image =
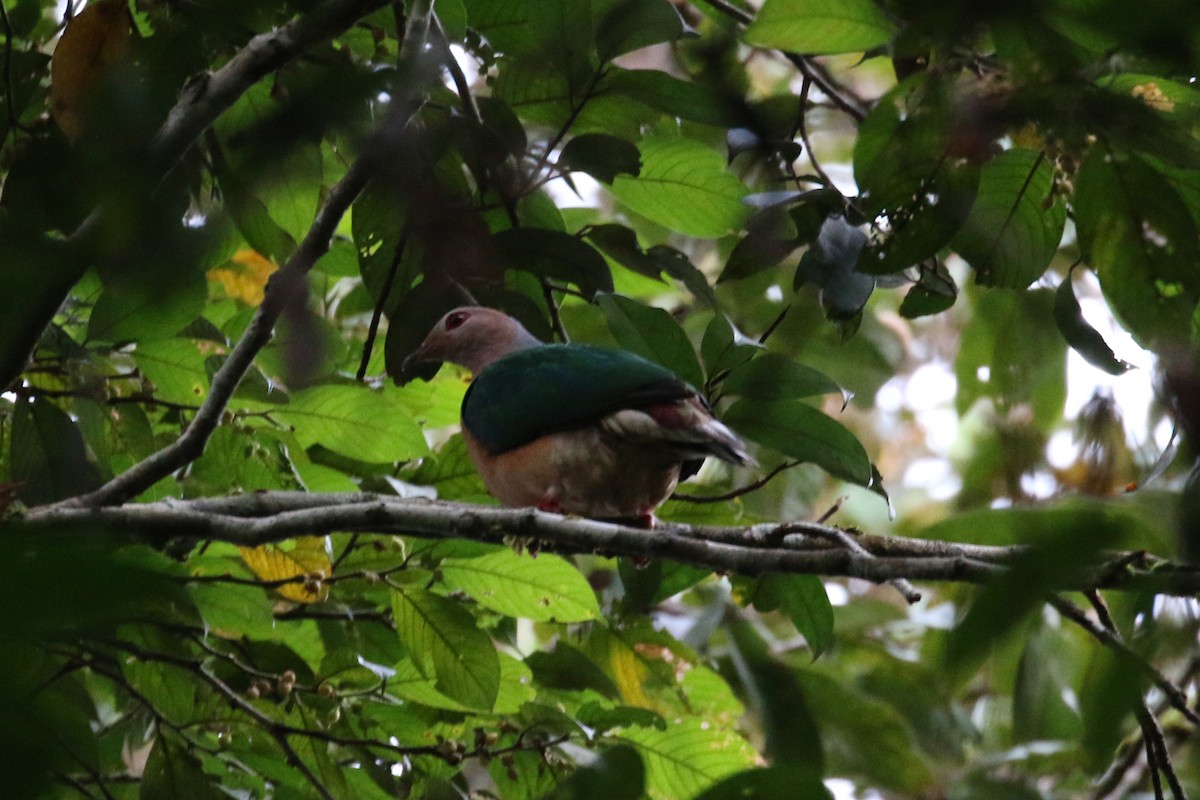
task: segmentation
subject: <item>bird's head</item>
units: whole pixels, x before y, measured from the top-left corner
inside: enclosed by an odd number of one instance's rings
[[[454,309],[443,316],[432,329],[419,348],[403,361],[402,370],[407,373],[414,364],[428,362],[451,362],[462,366],[476,374],[493,362],[515,351],[540,345],[539,341],[514,319],[499,311],[484,307],[468,306]]]

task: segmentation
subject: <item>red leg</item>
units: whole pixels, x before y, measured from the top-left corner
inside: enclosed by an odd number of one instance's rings
[[[552,513],[560,514],[564,513],[557,499],[548,493],[537,503],[536,508],[541,511]]]

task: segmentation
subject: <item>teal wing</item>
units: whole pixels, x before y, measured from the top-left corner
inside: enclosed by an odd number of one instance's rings
[[[584,426],[616,411],[683,399],[696,393],[690,386],[667,369],[625,351],[581,345],[549,345],[516,352],[488,366],[476,377],[462,403],[463,425],[491,455],[503,453],[551,433]]]

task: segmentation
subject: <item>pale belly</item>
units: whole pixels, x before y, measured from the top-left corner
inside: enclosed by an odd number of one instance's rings
[[[676,456],[663,448],[633,443],[590,428],[550,435],[497,456],[490,456],[464,431],[469,452],[489,491],[506,506],[519,507],[534,506],[559,510],[563,513],[597,518],[642,517],[650,514],[670,496],[678,480],[680,463]]]

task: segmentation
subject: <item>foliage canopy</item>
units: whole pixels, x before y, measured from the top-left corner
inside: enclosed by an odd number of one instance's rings
[[[0,591],[0,746],[18,797],[637,798],[824,797],[835,787],[896,797],[1101,797],[1147,788],[1181,797],[1200,786],[1187,693],[1200,670],[1195,614],[1153,579],[1194,580],[1194,569],[1164,560],[1193,554],[1200,521],[1200,473],[1131,450],[1114,403],[1100,395],[1078,413],[1079,455],[1069,467],[1046,465],[1047,443],[1066,436],[1067,364],[1148,384],[1111,346],[1118,326],[1164,367],[1152,424],[1174,413],[1193,456],[1200,431],[1200,4],[1163,0],[1131,9],[1115,0],[989,3],[852,0],[481,0],[198,2],[95,0],[84,6],[4,0],[0,132],[0,406],[3,587]],[[389,535],[336,525],[337,492],[491,503],[454,428],[467,381],[452,368],[403,376],[400,365],[441,314],[469,299],[506,310],[542,338],[618,345],[670,369],[706,392],[724,420],[757,446],[758,476],[709,465],[661,514],[701,538],[742,525],[748,538],[720,543],[735,555],[761,523],[817,517],[849,493],[834,522],[956,547],[940,579],[992,577],[982,589],[954,583],[909,586],[912,551],[833,527],[808,549],[880,560],[891,587],[797,571],[717,575],[670,550],[646,563],[536,536],[497,544],[465,506],[432,506],[439,535]],[[310,526],[301,538],[238,537],[291,519]],[[942,400],[915,398],[931,368],[955,388]],[[936,486],[912,478],[932,462],[948,476]],[[1089,614],[1058,593],[1085,584]],[[1099,594],[1135,572],[1142,590]],[[1108,307],[1119,324],[1102,333],[1092,312]],[[1133,553],[1094,582],[1113,549]],[[583,537],[609,530],[566,522]],[[1114,498],[1143,475],[1149,487]]]

